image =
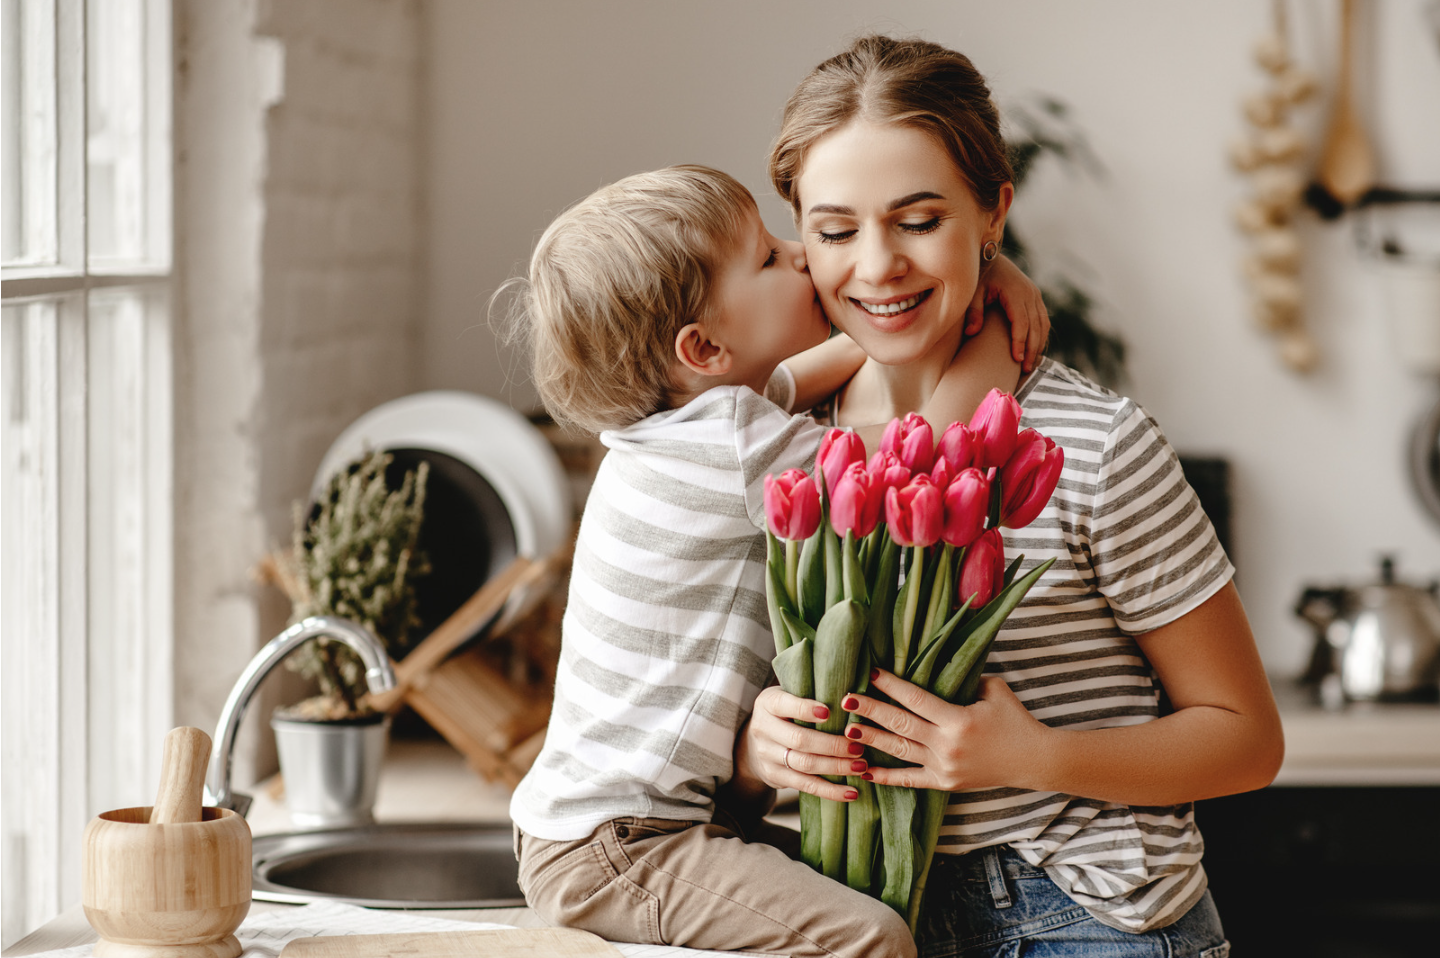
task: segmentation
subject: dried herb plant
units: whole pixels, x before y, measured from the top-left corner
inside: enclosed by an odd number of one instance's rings
[[[374,451],[331,478],[315,508],[296,503],[294,536],[287,577],[293,606],[292,623],[313,615],[338,615],[367,627],[382,641],[392,659],[401,659],[419,638],[414,581],[429,571],[428,562],[417,546],[424,510],[428,463],[405,473],[399,489],[391,490],[385,478],[393,456]],[[291,716],[315,719],[340,719],[366,714],[360,703],[366,690],[363,663],[348,646],[322,637],[299,648],[285,661],[288,667],[318,682],[320,694],[287,710]]]

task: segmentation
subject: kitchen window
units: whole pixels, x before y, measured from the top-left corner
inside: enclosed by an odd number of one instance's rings
[[[3,519],[0,523],[0,669],[4,774],[0,784],[3,945],[8,945],[80,899],[81,837],[89,817],[106,808],[149,803],[157,780],[160,744],[172,721],[171,202],[171,11],[167,0],[2,0],[3,8],[3,176],[0,284],[3,288],[3,458]]]

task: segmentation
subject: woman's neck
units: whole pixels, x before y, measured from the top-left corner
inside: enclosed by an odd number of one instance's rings
[[[915,361],[904,365],[886,365],[869,358],[840,395],[836,421],[842,426],[859,426],[887,423],[892,419],[921,409],[934,393],[943,375],[953,360],[962,340],[962,324],[957,323],[953,330],[936,342],[926,355]]]

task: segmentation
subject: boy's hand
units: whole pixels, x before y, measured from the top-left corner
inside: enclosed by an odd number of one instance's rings
[[[1051,324],[1039,288],[1004,255],[998,257],[982,272],[975,298],[966,311],[964,333],[968,339],[983,327],[985,306],[998,301],[1011,323],[1012,356],[1027,373],[1033,370],[1048,340]]]

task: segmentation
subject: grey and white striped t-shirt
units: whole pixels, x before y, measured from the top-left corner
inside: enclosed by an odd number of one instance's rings
[[[551,718],[543,751],[512,797],[511,817],[524,832],[549,841],[582,839],[609,819],[632,816],[709,822],[715,789],[732,777],[735,737],[768,680],[774,650],[765,599],[763,477],[792,468],[812,469],[824,429],[807,416],[793,416],[745,387],[725,386],[708,391],[682,408],[659,413],[625,429],[601,433],[608,448],[585,506],[576,546]]]
[[[1066,458],[1057,493],[1031,526],[1005,535],[1007,557],[1024,553],[1026,569],[1052,557],[1056,560],[997,635],[986,672],[1001,675],[1034,715],[1049,726],[1086,730],[1153,721],[1160,713],[1160,688],[1134,637],[1180,618],[1222,589],[1234,572],[1158,424],[1133,402],[1100,387],[1068,367],[1046,360],[1016,393],[1023,410],[1022,426],[1034,428],[1063,446]],[[1206,890],[1201,841],[1191,806],[1137,807],[1023,789],[999,788],[955,792],[948,808],[937,851],[959,853],[1009,843],[1102,922],[1131,932],[1160,927],[1183,915]]]

